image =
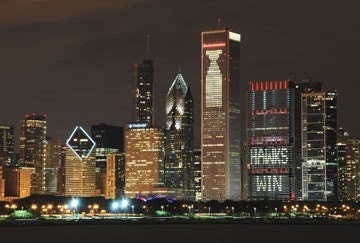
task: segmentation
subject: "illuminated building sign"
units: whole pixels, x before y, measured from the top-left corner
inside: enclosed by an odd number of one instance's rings
[[[251,165],[262,165],[273,164],[271,165],[278,164],[276,165],[283,164],[288,164],[289,160],[289,152],[288,148],[284,147],[254,147],[250,149],[250,161]]]
[[[93,140],[86,132],[81,126],[77,126],[73,131],[66,143],[66,144],[80,160],[88,158],[91,153],[93,150],[96,144]]]
[[[252,177],[252,181],[256,186],[256,191],[259,192],[263,191],[264,192],[272,192],[279,191],[279,192],[283,191],[283,188],[286,188],[286,181],[285,176],[279,175],[258,175]]]
[[[134,129],[147,128],[148,126],[148,124],[146,123],[129,123],[128,126],[129,129]]]
[[[221,53],[222,55],[222,50],[207,50],[206,52],[206,56],[208,57],[210,61],[210,65],[207,71],[206,76],[206,106],[209,107],[221,107],[222,105],[222,76],[218,61]]]

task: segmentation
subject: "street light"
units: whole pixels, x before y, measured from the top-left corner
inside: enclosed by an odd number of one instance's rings
[[[115,211],[116,217],[118,214],[119,203],[116,201],[115,200],[112,204],[112,209]]]
[[[254,216],[256,216],[256,207],[253,208],[254,212]]]
[[[161,205],[161,209],[163,212],[164,207],[165,206]]]
[[[73,199],[72,200],[70,204],[72,208],[74,211],[74,215],[76,218],[77,214],[76,216],[77,210],[77,208],[79,204],[79,200],[75,198]]]
[[[121,208],[123,209],[124,215],[126,210],[126,209],[129,203],[130,202],[126,199],[123,199],[121,202]]]
[[[232,212],[232,216],[234,217],[234,207],[232,206],[231,208]]]
[[[134,205],[130,206],[132,207],[132,214],[134,214]]]

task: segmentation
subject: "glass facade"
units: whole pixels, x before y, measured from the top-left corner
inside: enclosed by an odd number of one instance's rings
[[[227,199],[237,200],[241,200],[241,171],[240,156],[241,142],[240,109],[240,35],[227,29],[210,30],[202,33],[201,99],[201,130],[202,194],[202,199],[206,201],[211,200],[223,201]]]
[[[154,111],[153,106],[153,95],[154,91],[153,90],[154,75],[153,60],[145,60],[141,63],[135,64],[133,69],[134,71],[134,103],[135,105],[134,110],[135,114],[134,117],[136,122],[147,123],[151,126],[154,126],[153,119],[153,115]]]
[[[45,177],[46,155],[46,139],[47,123],[47,119],[46,115],[31,114],[33,115],[26,115],[25,120],[20,120],[20,166],[29,167],[34,168],[34,173],[31,174],[31,194],[45,194]]]
[[[194,177],[194,162],[193,133],[193,100],[191,92],[180,72],[176,77],[168,91],[166,98],[166,110],[165,153],[165,186],[171,188],[178,188],[181,194],[179,198],[190,200],[195,200]]]

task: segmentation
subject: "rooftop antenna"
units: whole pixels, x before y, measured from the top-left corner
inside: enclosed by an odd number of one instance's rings
[[[217,20],[218,22],[218,28],[221,29],[221,20],[220,16]]]
[[[177,72],[181,73],[181,65],[179,63],[179,71]]]
[[[146,57],[149,58],[149,53],[150,49],[149,51],[150,46],[149,48],[150,43],[149,45],[150,38],[150,34],[147,34],[146,37],[147,41],[146,39],[147,43],[146,41]]]

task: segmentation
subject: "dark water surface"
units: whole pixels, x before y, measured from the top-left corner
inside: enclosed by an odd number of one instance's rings
[[[289,243],[294,242],[331,242],[344,243],[345,241],[360,242],[360,225],[304,225],[250,224],[148,224],[134,224],[124,225],[80,225],[26,226],[0,227],[0,236],[1,242],[44,243],[42,242],[53,243],[61,242],[68,243],[90,243],[95,242],[99,243],[140,242],[144,243],[155,242],[181,243],[198,242],[210,243],[217,242],[225,243],[236,242],[274,242],[278,243],[285,242]]]

